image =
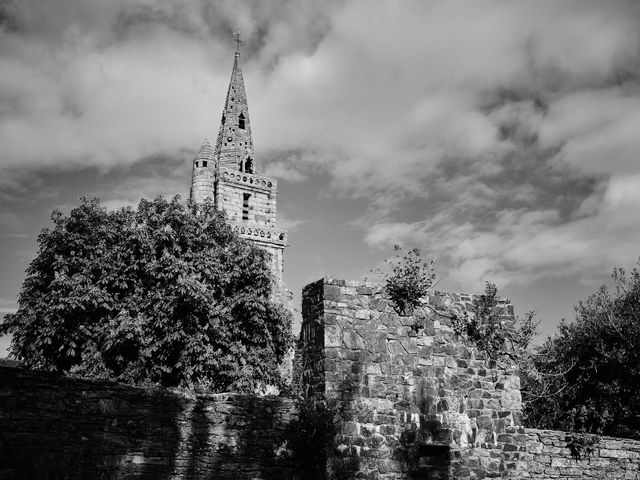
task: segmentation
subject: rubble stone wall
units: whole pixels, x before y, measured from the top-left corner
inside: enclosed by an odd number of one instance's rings
[[[303,323],[299,347],[301,363],[308,368],[299,374],[312,386],[310,392],[338,401],[340,421],[327,460],[327,470],[336,478],[368,478],[391,479],[427,478],[519,478],[526,465],[521,456],[526,450],[526,438],[522,424],[519,376],[517,370],[497,367],[478,352],[458,340],[451,327],[450,318],[438,313],[452,307],[464,310],[470,308],[473,298],[469,295],[435,293],[410,316],[400,316],[383,296],[381,285],[332,279],[324,279],[306,287],[303,293]],[[513,319],[513,307],[504,300],[500,305],[506,320]]]
[[[459,480],[494,478],[551,480],[588,478],[640,479],[640,441],[602,437],[590,458],[576,459],[569,448],[567,433],[526,429],[522,425],[520,386],[517,369],[497,365],[456,337],[446,311],[471,309],[472,295],[434,292],[411,316],[399,315],[385,298],[380,285],[324,278],[305,287],[303,294],[303,323],[294,364],[294,377],[305,397],[325,402],[329,417],[329,434],[309,447],[320,452],[316,470],[292,458],[308,431],[294,399],[235,394],[191,395],[166,389],[134,387],[106,382],[80,380],[0,366],[0,480],[111,479],[178,479],[331,480],[362,479],[375,480],[444,479]],[[506,301],[499,303],[504,320],[513,320],[513,307]]]
[[[15,368],[0,367],[0,479],[24,480],[57,479],[154,479],[165,478],[188,479],[265,479],[284,480],[297,478],[297,468],[284,454],[285,430],[294,413],[293,401],[282,398],[232,394],[221,394],[192,397],[160,388],[140,388],[105,382],[84,381],[25,371]]]
[[[564,432],[543,430],[527,429],[527,475],[522,477],[540,480],[577,479],[640,479],[640,441],[608,437],[601,437],[600,441],[594,445],[594,450],[591,456],[578,459],[570,450],[568,446],[568,435]]]

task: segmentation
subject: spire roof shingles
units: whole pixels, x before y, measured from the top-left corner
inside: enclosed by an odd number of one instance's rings
[[[242,71],[239,65],[239,53],[236,51],[229,85],[214,154],[219,166],[239,170],[249,157],[255,174],[255,158],[252,140],[247,100]]]

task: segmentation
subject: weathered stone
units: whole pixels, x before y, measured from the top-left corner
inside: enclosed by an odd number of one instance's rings
[[[286,429],[295,414],[294,401],[289,399],[235,394],[224,394],[193,396],[158,388],[135,387],[106,382],[94,382],[0,367],[0,428],[2,439],[0,443],[0,478],[51,479],[76,478],[133,478],[148,479],[165,478],[188,479],[196,469],[202,477],[222,479],[250,479],[259,477],[265,479],[298,479],[299,469],[288,457]]]
[[[386,312],[379,316],[365,314],[367,304],[387,309],[379,287],[327,278],[306,287],[303,294],[303,322],[296,363],[306,369],[295,376],[307,394],[336,401],[336,411],[330,414],[334,429],[320,471],[327,471],[327,479],[375,478],[381,480],[499,478],[524,479],[639,478],[640,441],[603,438],[588,461],[572,459],[564,432],[525,430],[522,426],[520,387],[515,368],[499,368],[461,343],[442,322],[433,322],[432,336],[407,328],[415,318]],[[69,466],[66,478],[137,478],[304,479],[288,455],[285,432],[295,413],[292,400],[229,394],[189,397],[159,389],[145,389],[37,375],[12,369],[10,375],[0,367],[0,478],[54,478],[44,466]],[[463,296],[442,295],[440,301],[459,302]]]

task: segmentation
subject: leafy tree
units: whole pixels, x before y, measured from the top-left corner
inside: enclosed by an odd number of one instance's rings
[[[38,238],[39,252],[28,268],[19,298],[17,313],[7,315],[0,326],[0,334],[12,333],[11,354],[31,368],[127,382],[224,390],[251,390],[261,383],[277,384],[280,380],[278,366],[291,343],[291,315],[271,299],[272,279],[267,263],[267,253],[235,235],[225,221],[225,217],[210,204],[199,207],[190,204],[183,207],[176,196],[171,202],[158,197],[155,201],[141,200],[137,209],[106,210],[97,200],[84,200],[66,216],[57,210],[52,213],[53,228],[42,231]]]
[[[541,428],[553,428],[635,438],[640,438],[640,272],[636,267],[628,276],[623,269],[618,268],[613,271],[614,292],[604,286],[576,306],[576,320],[571,323],[562,322],[556,335],[548,339],[539,349],[533,358],[537,374],[526,377],[524,382],[526,406],[525,412],[528,424]]]

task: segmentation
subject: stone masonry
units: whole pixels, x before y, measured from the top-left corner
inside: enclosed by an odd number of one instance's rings
[[[27,372],[17,368],[0,367],[0,479],[4,480],[173,479],[244,479],[298,480],[297,467],[282,453],[287,426],[295,414],[294,402],[288,399],[235,394],[191,395],[159,388],[145,388],[60,377],[49,374]]]
[[[526,429],[527,441],[527,471],[523,473],[522,478],[527,478],[543,480],[570,479],[605,479],[609,480],[640,479],[640,442],[635,440],[606,437],[602,437],[595,447],[592,457],[578,460],[574,457],[567,445],[568,434],[564,432],[544,430]]]
[[[399,316],[383,296],[381,285],[332,279],[324,279],[306,287],[303,294],[303,322],[299,345],[299,381],[308,386],[307,395],[319,395],[339,401],[340,420],[327,460],[329,478],[409,479],[414,478],[520,478],[526,469],[525,453],[527,439],[522,422],[519,378],[516,369],[497,367],[476,351],[455,338],[449,319],[435,312],[455,303],[461,310],[470,308],[473,296],[436,293],[411,316]],[[503,301],[500,306],[506,319],[513,318],[513,307]]]
[[[305,386],[307,396],[334,399],[339,407],[335,433],[330,442],[326,463],[327,479],[463,479],[502,478],[551,480],[570,479],[640,479],[640,441],[603,436],[590,458],[575,459],[569,447],[569,433],[526,429],[522,426],[520,385],[516,369],[498,367],[456,338],[447,317],[437,314],[451,306],[464,311],[472,307],[473,295],[433,292],[412,316],[400,316],[393,310],[378,284],[345,281],[327,278],[308,285],[303,292],[303,324],[298,345],[297,380]],[[514,320],[513,306],[505,299],[499,302],[504,321]]]
[[[205,139],[193,162],[192,169],[192,182],[190,192],[190,199],[197,204],[202,204],[208,200],[213,202],[215,198],[215,161],[213,155],[213,150],[208,140]]]
[[[324,278],[305,287],[303,294],[303,321],[293,375],[305,398],[331,403],[331,430],[326,440],[311,447],[327,453],[319,462],[320,477],[305,476],[309,469],[293,461],[292,442],[302,442],[299,424],[290,424],[297,417],[296,399],[233,394],[193,395],[157,388],[146,388],[68,378],[0,366],[0,480],[110,479],[239,479],[328,480],[471,479],[502,478],[544,480],[595,479],[640,479],[640,441],[605,437],[596,444],[591,458],[574,458],[565,432],[525,429],[522,424],[519,376],[515,369],[494,364],[455,336],[444,310],[451,306],[464,311],[472,306],[472,295],[433,292],[411,316],[397,315],[380,285]],[[499,304],[506,322],[513,318],[513,307],[505,300]]]

